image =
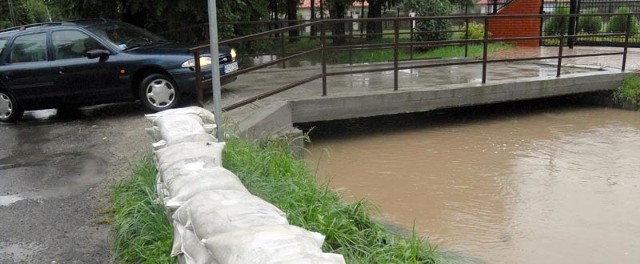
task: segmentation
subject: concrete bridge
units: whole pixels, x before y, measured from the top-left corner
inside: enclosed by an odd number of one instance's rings
[[[388,115],[514,101],[612,90],[620,85],[625,75],[621,70],[621,56],[575,58],[563,61],[562,76],[556,77],[556,60],[547,61],[491,63],[488,67],[486,84],[481,83],[481,65],[460,65],[404,70],[399,72],[399,90],[393,91],[393,72],[360,73],[349,75],[331,76],[327,81],[327,96],[322,96],[321,81],[317,80],[225,113],[223,118],[244,137],[257,138],[277,134],[296,134],[300,133],[292,124],[299,123]],[[227,105],[259,93],[318,73],[320,66],[306,66],[283,69],[268,69],[240,76],[238,81],[223,87],[223,105]],[[626,71],[639,68],[640,50],[630,49]],[[545,52],[557,53],[557,47],[544,47],[507,52],[504,56],[510,56],[509,52],[514,52],[521,56],[523,52],[538,52],[541,56]],[[343,71],[347,69],[357,70],[378,65],[341,65],[330,69]],[[565,53],[585,53],[594,52],[592,48],[576,48]],[[213,110],[209,102],[205,107]]]

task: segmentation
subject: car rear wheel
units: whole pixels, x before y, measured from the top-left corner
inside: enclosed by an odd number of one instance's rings
[[[0,122],[14,122],[21,118],[24,112],[13,95],[11,93],[1,90],[0,91]]]
[[[172,108],[178,104],[180,97],[180,95],[174,82],[167,76],[163,74],[151,74],[143,79],[139,86],[140,92],[140,98],[145,107],[153,111],[160,111]]]

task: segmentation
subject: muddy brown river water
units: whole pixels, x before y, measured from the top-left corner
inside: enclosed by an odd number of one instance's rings
[[[312,143],[306,158],[321,179],[330,180],[330,187],[340,191],[347,200],[367,199],[380,209],[384,220],[409,229],[414,225],[417,231],[442,250],[455,252],[470,263],[640,263],[640,112],[588,106],[555,107],[553,101],[438,112],[399,118],[393,117],[327,124],[314,124],[315,128],[311,133]]]

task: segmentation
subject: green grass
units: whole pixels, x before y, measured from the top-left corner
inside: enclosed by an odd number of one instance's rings
[[[363,63],[384,62],[393,61],[393,49],[389,48],[383,49],[358,50],[342,51],[329,51],[327,59],[327,63],[336,64]],[[399,60],[412,60],[411,54],[413,51],[413,59],[457,58],[465,56],[465,46],[443,46],[425,50],[416,48],[412,49],[408,48],[401,48],[399,51]],[[320,46],[319,40],[310,40],[292,44],[286,48],[288,52],[297,52],[309,50]],[[478,57],[482,56],[483,50],[483,45],[479,44],[469,44],[467,57]],[[490,53],[511,48],[513,44],[493,43],[488,45],[488,52]],[[320,62],[320,58],[319,54],[311,54],[298,60],[306,61]],[[390,43],[390,39],[385,41],[365,41],[359,44],[376,43]]]
[[[286,212],[290,223],[326,235],[324,251],[343,254],[348,263],[437,263],[443,261],[443,257],[413,232],[413,236],[404,238],[393,234],[371,218],[371,212],[376,210],[365,201],[350,203],[343,202],[337,194],[324,185],[319,185],[302,160],[295,158],[284,140],[259,145],[233,138],[229,138],[225,149],[224,166],[237,174],[252,193],[272,203]]]
[[[151,158],[146,158],[133,165],[134,169],[132,178],[122,181],[113,187],[110,194],[112,203],[113,220],[113,228],[115,232],[115,238],[113,248],[116,263],[176,263],[175,259],[170,256],[172,241],[173,229],[166,217],[162,206],[154,203],[155,195],[154,189],[156,169]]]
[[[378,211],[365,201],[346,203],[326,185],[320,185],[308,169],[303,161],[295,157],[285,140],[275,140],[262,144],[256,144],[235,138],[228,138],[224,155],[224,166],[238,175],[252,193],[272,203],[286,212],[290,223],[326,235],[323,251],[343,254],[348,263],[445,263],[445,257],[417,235],[414,230],[409,237],[402,237],[389,231],[380,223],[373,220],[372,214]],[[169,256],[172,243],[172,228],[164,213],[164,209],[153,202],[155,198],[154,183],[156,171],[152,158],[145,158],[135,164],[132,178],[115,185],[112,189],[111,196],[113,207],[113,226],[115,231],[114,254],[117,263],[175,263],[175,259]]]
[[[632,74],[634,75],[627,76],[624,80],[622,85],[617,88],[614,92],[614,99],[617,103],[622,105],[629,104],[633,105],[636,109],[640,109],[640,76],[637,74]]]

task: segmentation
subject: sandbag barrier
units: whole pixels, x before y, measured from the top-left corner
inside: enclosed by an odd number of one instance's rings
[[[225,143],[218,143],[216,138],[212,135],[215,131],[214,116],[210,111],[197,107],[189,107],[168,110],[145,116],[153,126],[145,130],[157,141],[153,145],[157,162],[158,173],[156,180],[157,201],[165,207],[174,229],[172,256],[177,256],[180,263],[198,264],[211,263],[295,263],[322,264],[345,263],[343,255],[322,252],[321,248],[324,241],[324,235],[289,224],[285,213],[273,205],[249,193],[236,175],[222,166],[222,153]]]

